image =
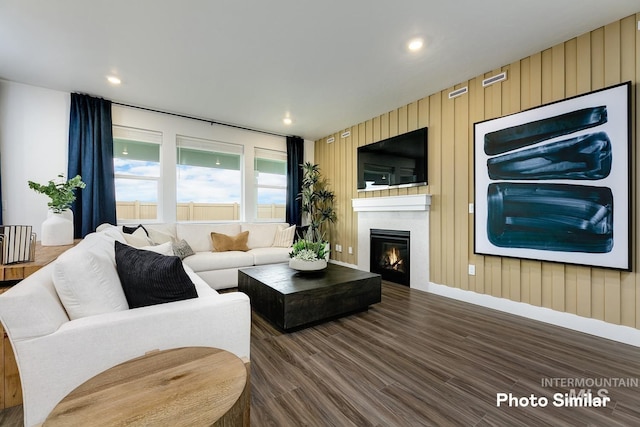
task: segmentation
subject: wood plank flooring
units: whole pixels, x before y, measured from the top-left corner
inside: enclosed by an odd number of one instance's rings
[[[281,333],[254,312],[251,351],[251,426],[259,426],[635,426],[640,425],[640,387],[593,387],[543,386],[542,379],[640,381],[640,349],[630,346],[460,302],[389,283],[383,283],[383,300],[368,310],[291,333]],[[554,407],[553,393],[569,393],[571,388],[607,389],[611,400],[605,408]],[[496,393],[511,393],[517,397],[548,397],[548,407],[496,407]],[[0,426],[21,426],[21,407],[0,411]]]
[[[640,349],[629,346],[414,290],[384,282],[382,302],[361,313],[292,333],[282,334],[254,313],[252,343],[252,426],[515,426],[519,425],[586,426],[640,425],[640,387],[608,388],[610,401],[606,408],[554,407],[553,393],[569,393],[570,387],[542,387],[544,378],[586,379],[619,378],[640,380]],[[518,397],[534,395],[549,398],[548,407],[496,407],[496,393],[510,393]],[[591,387],[594,394],[599,387]]]

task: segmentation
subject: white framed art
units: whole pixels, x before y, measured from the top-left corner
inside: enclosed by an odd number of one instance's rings
[[[522,258],[627,270],[631,270],[630,225],[631,193],[630,189],[631,97],[631,83],[628,82],[506,116],[474,124],[474,169],[475,191],[474,252],[480,254]]]

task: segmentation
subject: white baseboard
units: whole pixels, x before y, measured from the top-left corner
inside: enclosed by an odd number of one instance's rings
[[[488,295],[437,284],[430,283],[426,286],[420,286],[415,288],[423,291],[485,307],[543,322],[630,345],[640,347],[640,330],[632,327],[617,325],[595,319],[587,318],[568,313],[558,311]]]
[[[489,295],[433,283],[426,285],[411,286],[412,288],[461,301],[516,315],[607,339],[638,347],[640,347],[640,329],[610,323],[569,313],[561,312],[543,307],[534,306],[529,304],[496,297]],[[350,264],[330,259],[331,263],[357,269],[357,265]]]

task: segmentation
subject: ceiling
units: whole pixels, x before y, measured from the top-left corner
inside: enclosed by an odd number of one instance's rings
[[[394,109],[639,11],[639,0],[269,0],[132,0],[89,1],[83,0],[0,0],[0,78],[62,91],[86,93],[124,103],[244,126],[254,129],[315,140]],[[423,37],[426,46],[418,54],[407,51],[406,44],[412,37]],[[118,86],[109,85],[106,75],[117,75],[123,82]],[[290,126],[282,122],[287,114],[293,120]]]

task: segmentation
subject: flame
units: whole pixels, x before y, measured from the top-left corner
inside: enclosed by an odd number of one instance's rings
[[[384,258],[382,263],[385,268],[394,270],[404,272],[403,260],[401,258],[399,249],[397,247],[393,247],[385,253]]]

